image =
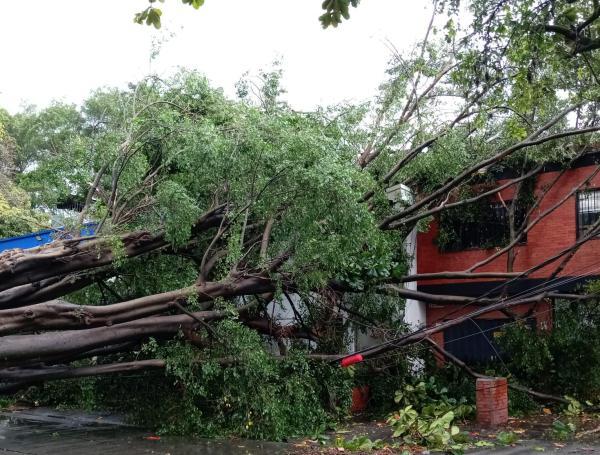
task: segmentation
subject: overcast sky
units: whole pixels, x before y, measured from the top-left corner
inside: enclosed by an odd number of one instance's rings
[[[288,101],[297,109],[310,109],[319,104],[328,104],[346,100],[363,100],[372,97],[384,76],[385,66],[390,54],[388,41],[400,49],[409,49],[423,37],[430,12],[430,0],[363,0],[358,9],[351,11],[352,19],[337,29],[322,30],[317,19],[320,12],[320,0],[209,0],[197,11],[177,0],[167,0],[163,5],[163,29],[158,32],[151,27],[133,24],[133,14],[147,6],[146,0],[70,0],[36,1],[3,0],[2,5],[2,23],[0,27],[0,105],[14,113],[26,102],[43,107],[54,99],[78,103],[93,89],[102,86],[122,86],[154,71],[166,77],[179,66],[201,70],[216,86],[223,87],[227,93],[234,94],[234,85],[244,71],[268,67],[274,59],[281,58],[285,75],[284,80]],[[162,46],[159,58],[150,62],[151,42],[158,39],[167,40]]]

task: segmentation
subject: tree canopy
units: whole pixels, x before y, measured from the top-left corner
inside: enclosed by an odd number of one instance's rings
[[[267,71],[238,85],[239,99],[229,99],[198,73],[183,70],[165,80],[152,75],[124,89],[100,89],[78,106],[57,103],[41,110],[30,108],[12,116],[0,111],[0,153],[7,158],[0,174],[9,189],[0,191],[0,211],[36,213],[75,200],[82,210],[66,224],[76,231],[87,218],[99,223],[94,238],[64,239],[36,250],[4,252],[0,257],[0,389],[8,393],[46,380],[161,369],[181,387],[157,380],[156,387],[170,396],[184,396],[185,426],[203,412],[224,425],[235,414],[236,434],[284,437],[290,429],[275,428],[277,420],[307,421],[313,429],[340,410],[340,391],[331,384],[349,379],[331,363],[348,353],[348,334],[362,331],[378,337],[382,342],[362,353],[373,361],[408,369],[405,356],[396,350],[428,339],[433,333],[460,322],[460,318],[410,332],[402,320],[405,299],[469,305],[471,297],[435,295],[409,289],[403,284],[435,278],[516,280],[548,265],[554,278],[582,245],[600,231],[600,222],[568,248],[523,271],[514,272],[514,245],[548,213],[535,210],[549,189],[526,194],[527,185],[549,161],[566,167],[596,142],[600,125],[597,113],[599,59],[594,47],[596,2],[564,2],[576,9],[551,1],[472,1],[469,22],[458,14],[459,2],[439,2],[422,42],[411,51],[393,54],[378,96],[370,102],[322,107],[312,112],[297,112],[281,100],[280,73]],[[412,231],[426,228],[431,218],[454,209],[465,210],[509,187],[516,188],[509,235],[487,261],[507,255],[506,272],[479,273],[480,262],[463,271],[447,271],[434,276],[412,275],[405,241]],[[480,296],[474,316],[558,295],[549,288],[508,299]],[[324,25],[335,25],[357,1],[326,1]],[[152,3],[137,19],[156,26],[160,15]],[[510,168],[517,176],[499,185],[497,171]],[[172,430],[183,416],[163,408]],[[526,215],[517,222],[516,203],[525,200]],[[242,383],[249,379],[261,400],[252,403],[250,390]],[[571,43],[556,27],[571,27],[575,34]],[[281,417],[299,404],[306,414]],[[272,394],[284,397],[278,405],[265,401]],[[299,398],[286,390],[303,388]],[[5,232],[31,229],[23,224]],[[258,405],[268,409],[257,418]],[[199,8],[203,2],[183,1]]]

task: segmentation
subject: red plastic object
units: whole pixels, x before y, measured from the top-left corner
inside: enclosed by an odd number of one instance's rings
[[[144,439],[152,441],[157,441],[162,439],[158,436],[148,436],[144,438]]]
[[[349,356],[342,359],[340,363],[341,367],[345,368],[356,363],[362,362],[364,357],[360,354],[355,354]]]

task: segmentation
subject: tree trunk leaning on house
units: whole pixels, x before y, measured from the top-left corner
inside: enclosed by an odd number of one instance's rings
[[[18,181],[43,204],[59,198],[63,190],[52,177],[59,168],[85,202],[85,215],[101,222],[95,238],[62,240],[31,250],[5,252],[0,255],[0,380],[8,392],[38,381],[164,367],[160,358],[78,369],[71,362],[88,357],[104,358],[97,352],[128,353],[154,338],[159,344],[181,337],[200,349],[211,349],[215,326],[229,318],[283,346],[287,340],[312,340],[307,355],[329,360],[346,356],[336,324],[354,324],[357,318],[398,334],[392,340],[363,353],[368,358],[428,339],[433,334],[467,318],[558,295],[548,288],[519,298],[440,296],[404,289],[401,283],[436,278],[430,275],[409,275],[403,241],[411,230],[444,211],[496,196],[505,189],[514,189],[516,195],[508,208],[510,238],[493,257],[506,255],[506,272],[487,277],[513,281],[550,266],[557,276],[581,246],[600,230],[598,223],[571,246],[521,272],[514,272],[514,246],[527,232],[591,181],[598,169],[545,212],[535,211],[555,183],[534,191],[521,226],[516,221],[517,197],[547,163],[559,162],[568,167],[600,130],[600,122],[595,113],[598,84],[595,77],[598,56],[591,50],[566,58],[558,45],[541,54],[481,54],[498,65],[487,68],[469,63],[477,52],[472,43],[448,34],[449,41],[438,42],[429,28],[414,57],[392,57],[389,74],[373,111],[366,115],[363,106],[343,105],[316,114],[295,112],[276,98],[280,73],[264,74],[264,85],[246,81],[261,96],[258,104],[248,88],[241,101],[229,101],[196,73],[183,72],[167,81],[149,78],[130,90],[97,92],[81,110],[64,107],[59,118],[69,118],[68,136],[43,130],[29,156],[38,166]],[[392,316],[407,298],[440,303],[478,304],[478,309],[466,316],[402,335]],[[461,190],[486,180],[503,166],[521,170],[519,176],[487,189],[484,194],[462,198]],[[55,106],[40,117],[15,116],[8,128],[23,155],[32,142],[24,142],[24,125],[58,114]],[[269,300],[292,294],[300,296],[289,322],[280,322]],[[486,277],[477,271],[488,259],[463,271],[437,274],[467,281]],[[545,75],[560,62],[577,68],[577,78],[568,73],[560,80],[548,81]],[[414,198],[390,202],[388,190],[400,184],[412,189]],[[547,35],[522,35],[505,44],[516,47]],[[439,116],[441,99],[454,98],[449,115]],[[72,165],[84,158],[93,165],[92,173]],[[52,147],[60,153],[49,153],[45,140],[53,134]],[[594,296],[561,295],[573,300]]]

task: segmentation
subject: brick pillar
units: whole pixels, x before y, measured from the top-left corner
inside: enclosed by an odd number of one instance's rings
[[[443,331],[439,331],[431,335],[430,337],[436,344],[442,348],[444,348],[445,340]],[[439,368],[443,368],[446,364],[446,360],[444,356],[435,350],[431,351],[436,362],[436,366]]]
[[[352,390],[352,394],[351,413],[359,413],[364,411],[367,407],[369,399],[369,385],[364,385],[359,387],[354,387]]]
[[[480,378],[476,380],[476,396],[477,422],[484,427],[493,427],[506,424],[508,420],[508,405],[507,382],[507,378]]]

